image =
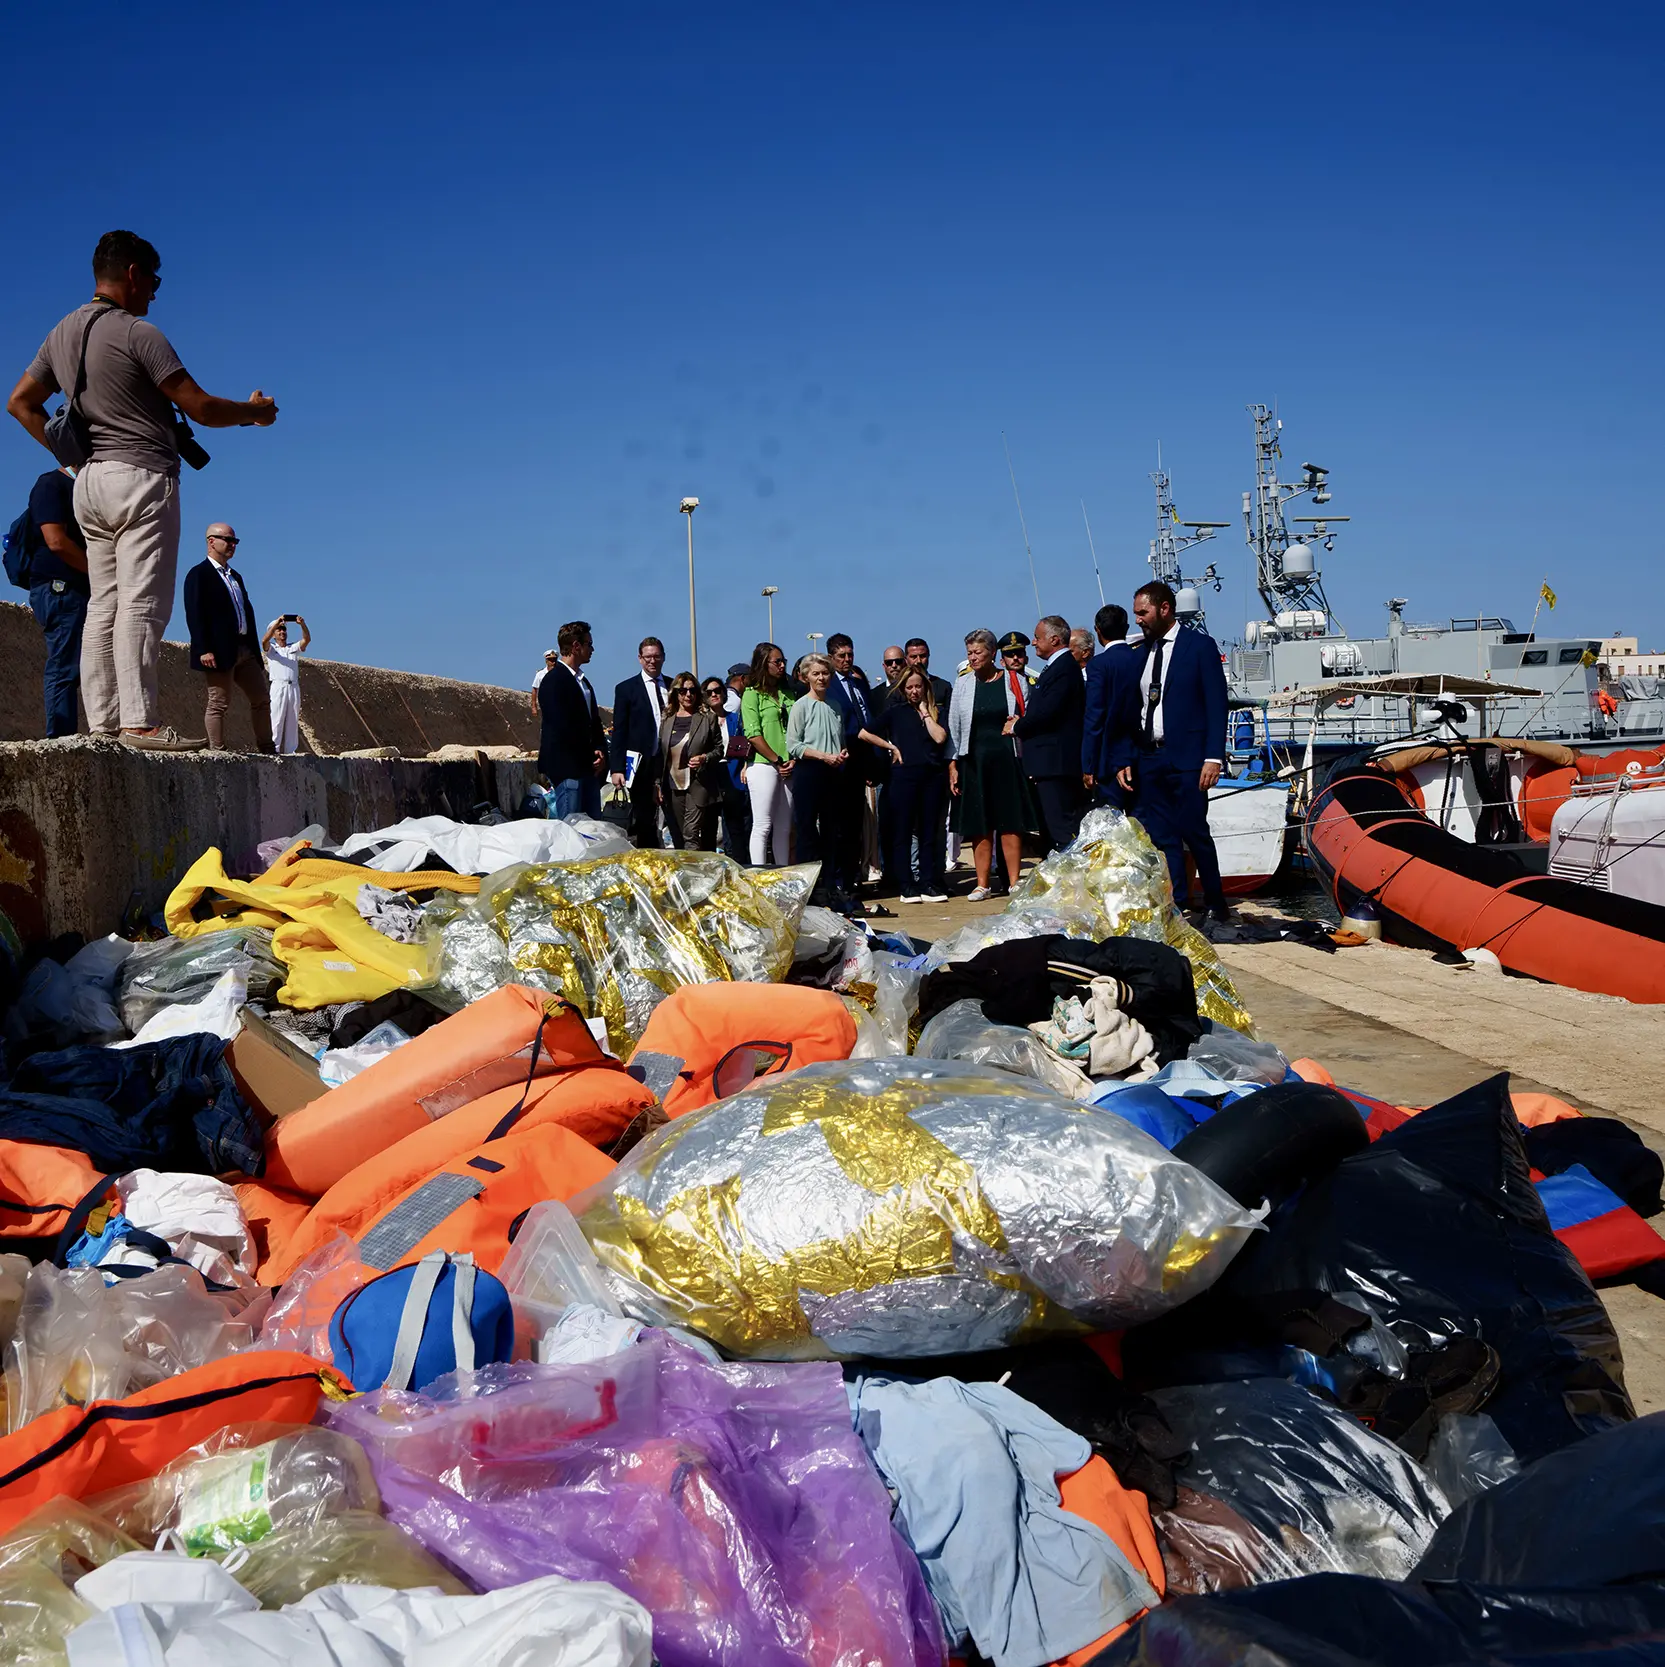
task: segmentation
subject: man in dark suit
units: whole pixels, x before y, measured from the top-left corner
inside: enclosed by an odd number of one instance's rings
[[[1218,645],[1204,632],[1181,627],[1176,620],[1174,594],[1164,582],[1154,580],[1136,591],[1134,616],[1145,638],[1139,651],[1137,702],[1112,751],[1120,784],[1134,795],[1134,813],[1168,861],[1176,905],[1184,906],[1188,889],[1185,855],[1189,848],[1202,886],[1205,910],[1216,920],[1229,919],[1216,851],[1207,821],[1208,793],[1223,772],[1229,694]]]
[[[1005,729],[1022,743],[1022,764],[1034,787],[1052,850],[1064,849],[1075,839],[1086,802],[1081,763],[1084,690],[1079,664],[1069,650],[1070,626],[1057,615],[1043,617],[1035,626],[1031,644],[1044,665],[1022,712],[1007,719]]]
[[[578,812],[598,818],[601,810],[600,777],[607,764],[607,742],[594,692],[582,669],[594,652],[589,623],[575,620],[560,627],[557,640],[559,656],[538,685],[541,729],[538,769],[555,790],[555,814],[561,818]]]
[[[190,665],[205,674],[207,685],[205,724],[208,746],[216,750],[224,746],[224,723],[234,682],[247,696],[257,750],[272,754],[269,689],[252,603],[242,577],[229,565],[239,541],[230,525],[216,522],[206,530],[207,558],[186,573],[184,599],[190,638]]]
[[[849,761],[837,775],[845,802],[839,824],[842,839],[834,860],[837,873],[830,877],[834,889],[854,898],[858,882],[864,877],[862,857],[868,846],[869,784],[880,779],[880,762],[873,748],[858,738],[861,731],[869,728],[877,708],[867,676],[855,665],[853,641],[846,633],[836,633],[827,638],[827,653],[834,672],[826,696],[842,715]]]
[[[639,848],[657,848],[661,843],[658,818],[660,761],[659,752],[659,728],[668,706],[668,682],[661,674],[665,656],[662,641],[649,635],[640,642],[638,655],[641,672],[616,685],[610,742],[612,782],[621,787],[627,783],[629,753],[639,755],[634,775],[629,781],[632,805],[630,835]]]
[[[919,636],[907,640],[904,648],[907,670],[917,669],[925,673],[929,679],[938,711],[939,719],[945,723],[952,694],[951,686],[946,680],[930,673],[930,649],[927,641]]]
[[[1120,730],[1130,734],[1134,726],[1133,707],[1137,699],[1138,655],[1127,643],[1128,613],[1118,605],[1106,604],[1095,614],[1094,631],[1100,649],[1086,662],[1082,762],[1085,785],[1102,802],[1126,810],[1127,799],[1117,781],[1111,754],[1113,739]]]

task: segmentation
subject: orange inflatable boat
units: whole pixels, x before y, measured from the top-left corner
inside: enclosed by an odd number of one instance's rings
[[[1342,768],[1315,796],[1305,822],[1305,846],[1345,916],[1363,899],[1374,905],[1387,936],[1416,947],[1489,948],[1505,968],[1550,982],[1642,1003],[1665,1003],[1665,908],[1532,871],[1511,851],[1468,843],[1438,826],[1423,813],[1402,780],[1377,767]],[[1534,819],[1544,820],[1541,790]]]

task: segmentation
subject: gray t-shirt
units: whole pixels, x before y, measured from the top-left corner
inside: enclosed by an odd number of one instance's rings
[[[116,461],[175,476],[179,468],[171,402],[161,393],[159,384],[184,368],[172,345],[156,326],[102,301],[80,306],[54,327],[26,372],[31,379],[68,397],[77,382],[82,337],[92,311],[112,313],[93,325],[87,351],[87,379],[80,406],[92,434],[92,461]]]

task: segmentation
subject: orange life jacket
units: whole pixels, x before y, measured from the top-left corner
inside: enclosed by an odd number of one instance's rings
[[[476,1143],[397,1186],[379,1185],[376,1173],[355,1188],[352,1176],[318,1205],[286,1247],[284,1260],[260,1276],[269,1283],[285,1278],[295,1264],[340,1231],[355,1241],[363,1262],[381,1271],[416,1261],[433,1249],[472,1253],[478,1267],[496,1273],[522,1217],[537,1202],[566,1199],[604,1178],[615,1166],[598,1151],[559,1123],[544,1122]]]
[[[327,1383],[341,1387],[333,1370],[306,1356],[279,1351],[249,1351],[187,1371],[124,1399],[94,1402],[41,1415],[0,1441],[0,1534],[10,1533],[23,1519],[58,1495],[76,1499],[145,1479],[228,1424],[261,1421],[303,1424],[312,1421]]]
[[[498,1089],[523,1087],[529,1079],[573,1072],[576,1066],[597,1066],[622,1075],[623,1067],[605,1056],[577,1010],[559,998],[519,985],[508,985],[476,1001],[273,1126],[267,1137],[266,1182],[315,1199],[344,1177],[398,1141]],[[609,1143],[622,1133],[630,1117],[616,1118],[608,1094],[600,1093],[594,1115],[588,1115],[583,1093],[574,1094],[574,1125],[597,1143]]]
[[[85,1154],[72,1149],[17,1140],[0,1140],[0,1240],[54,1236],[62,1232],[73,1211],[106,1176]]]
[[[758,1076],[781,1074],[812,1062],[847,1059],[856,1041],[856,1024],[841,998],[829,991],[793,985],[728,982],[680,986],[654,1009],[631,1059],[640,1066],[644,1051],[682,1061],[673,1085],[661,1095],[667,1117],[675,1118],[747,1088]]]

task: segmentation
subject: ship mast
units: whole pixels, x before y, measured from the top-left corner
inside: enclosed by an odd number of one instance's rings
[[[1264,403],[1249,406],[1255,429],[1256,481],[1253,491],[1242,494],[1247,541],[1256,556],[1258,589],[1271,621],[1286,633],[1305,636],[1324,636],[1341,629],[1333,619],[1322,584],[1315,544],[1332,551],[1335,537],[1330,525],[1349,520],[1344,516],[1289,518],[1297,525],[1310,526],[1311,531],[1293,539],[1283,511],[1286,504],[1309,493],[1315,507],[1330,502],[1326,468],[1303,462],[1304,480],[1287,484],[1278,479],[1277,465],[1281,457],[1281,422]]]
[[[1200,595],[1201,587],[1211,584],[1217,592],[1222,585],[1212,562],[1199,579],[1187,580],[1182,576],[1181,553],[1215,536],[1229,522],[1180,521],[1173,501],[1170,475],[1162,466],[1159,445],[1158,468],[1150,477],[1156,489],[1156,536],[1150,543],[1149,562],[1154,577],[1166,583],[1175,592],[1177,617],[1183,625],[1203,632],[1207,628]]]

